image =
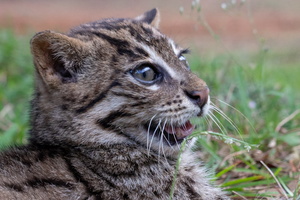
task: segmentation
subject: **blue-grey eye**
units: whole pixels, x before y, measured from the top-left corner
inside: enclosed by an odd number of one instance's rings
[[[160,77],[160,75],[154,67],[150,64],[144,64],[142,65],[141,65],[132,70],[131,73],[134,78],[143,83],[150,84],[152,84],[156,82]]]

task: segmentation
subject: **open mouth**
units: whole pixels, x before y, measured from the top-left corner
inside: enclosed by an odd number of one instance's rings
[[[153,137],[157,137],[162,139],[168,143],[169,145],[173,145],[180,144],[184,139],[190,135],[191,135],[195,128],[195,127],[189,120],[184,123],[185,124],[179,125],[172,125],[166,124],[163,128],[162,124],[161,126],[157,125],[151,125],[148,129],[148,125],[147,128],[148,130],[149,128],[149,132]]]

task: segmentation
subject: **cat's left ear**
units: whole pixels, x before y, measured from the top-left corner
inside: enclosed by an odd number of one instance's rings
[[[153,8],[155,9],[150,10],[139,16],[134,19],[142,22],[147,23],[158,29],[159,27],[160,20],[160,16],[159,12],[157,8]]]
[[[80,40],[75,38],[70,37],[66,35],[52,31],[44,31],[36,34],[31,40],[31,51],[33,56],[34,64],[38,73],[37,74],[45,84],[51,87],[56,87],[62,84],[66,83],[77,82],[77,77],[82,71],[84,67],[84,58],[86,57],[85,53],[88,52],[88,48],[86,44]]]

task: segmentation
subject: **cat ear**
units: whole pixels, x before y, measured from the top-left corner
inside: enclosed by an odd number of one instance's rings
[[[160,20],[160,16],[159,12],[157,8],[155,8],[151,10],[146,12],[143,14],[135,18],[136,20],[141,21],[145,23],[147,23],[153,26],[158,29],[159,27]]]
[[[52,86],[56,86],[60,84],[65,83],[76,82],[78,73],[81,69],[82,63],[82,54],[85,44],[81,41],[75,38],[72,38],[62,34],[50,31],[45,31],[36,34],[31,40],[31,50],[33,57],[34,62],[37,72],[41,77],[43,81],[46,85]]]

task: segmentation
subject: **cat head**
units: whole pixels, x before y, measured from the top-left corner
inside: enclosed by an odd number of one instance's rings
[[[124,143],[131,144],[155,153],[164,151],[165,154],[172,155],[179,150],[173,147],[178,145],[193,132],[194,127],[189,120],[193,117],[200,117],[208,113],[209,101],[209,90],[205,82],[192,73],[184,55],[188,51],[180,47],[172,40],[158,30],[159,22],[159,13],[157,9],[153,9],[133,19],[106,19],[84,24],[74,28],[67,34],[63,34],[51,31],[38,32],[31,40],[31,46],[36,72],[36,93],[33,103],[31,140],[35,142],[48,143],[82,144],[97,145],[103,144]]]

